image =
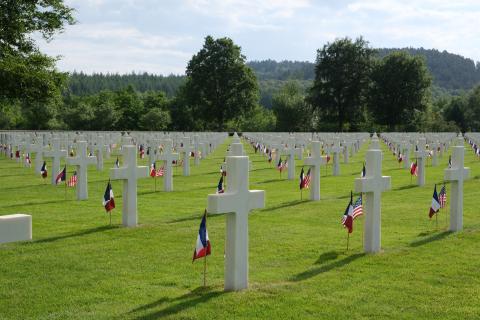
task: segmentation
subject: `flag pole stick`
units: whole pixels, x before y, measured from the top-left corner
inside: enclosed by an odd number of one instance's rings
[[[347,230],[347,249],[346,249],[348,252],[349,244],[349,236],[350,234]]]
[[[438,213],[440,212],[438,212],[435,214],[436,218],[436,229],[438,229]]]
[[[303,189],[302,188],[300,189],[301,193],[301,200],[303,200]]]
[[[207,262],[207,252],[205,252],[204,261],[204,269],[203,286],[206,287],[206,278]],[[207,212],[205,209],[205,228],[207,228]]]
[[[155,171],[154,184],[154,190],[156,193],[156,173]]]
[[[111,210],[109,211],[110,221],[110,226],[112,223],[112,219]]]

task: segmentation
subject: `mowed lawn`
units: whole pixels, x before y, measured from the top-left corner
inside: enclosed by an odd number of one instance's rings
[[[115,156],[106,161],[104,172],[97,172],[95,166],[89,167],[89,201],[76,201],[73,188],[68,188],[65,200],[65,187],[47,184],[31,170],[0,156],[0,214],[26,213],[33,215],[33,242],[0,245],[0,319],[346,319],[478,319],[480,315],[480,165],[470,148],[466,148],[466,166],[471,167],[471,179],[465,183],[464,212],[464,232],[452,234],[446,231],[446,210],[439,213],[437,229],[435,219],[429,221],[428,214],[434,185],[443,183],[443,173],[448,161],[448,153],[439,160],[439,167],[427,166],[425,187],[411,185],[409,170],[400,168],[395,158],[384,146],[383,174],[392,176],[392,189],[382,195],[382,254],[366,255],[362,251],[363,216],[356,220],[348,252],[346,248],[347,234],[340,222],[356,178],[359,177],[368,143],[345,165],[341,160],[341,176],[333,178],[331,165],[321,170],[321,202],[308,202],[308,191],[300,198],[298,178],[302,162],[297,160],[296,179],[288,181],[286,171],[280,176],[273,163],[269,164],[263,156],[254,154],[250,145],[244,145],[254,166],[250,174],[250,188],[266,190],[266,209],[252,211],[249,218],[250,259],[249,289],[239,292],[223,292],[225,221],[224,215],[208,216],[208,231],[213,250],[207,261],[207,287],[203,288],[203,261],[191,262],[202,213],[207,203],[207,194],[215,192],[220,175],[219,169],[227,147],[227,141],[197,167],[192,164],[190,177],[183,177],[181,167],[174,171],[174,193],[163,192],[163,181],[158,179],[155,193],[153,178],[139,179],[138,200],[139,227],[125,228],[121,226],[122,182],[112,182],[117,207],[113,212],[111,225],[102,205],[102,197]],[[451,196],[448,183],[448,203]]]

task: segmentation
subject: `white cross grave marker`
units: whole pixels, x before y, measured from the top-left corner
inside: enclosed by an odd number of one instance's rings
[[[291,180],[295,179],[295,155],[300,156],[301,150],[300,148],[296,148],[295,145],[295,139],[296,138],[292,137],[289,140],[288,145],[284,150],[284,151],[287,155],[288,171],[288,179]]]
[[[123,166],[119,168],[114,168],[110,169],[110,178],[113,180],[123,180],[122,201],[123,199],[122,216],[122,222],[125,227],[135,227],[138,221],[137,208],[137,179],[144,178],[149,176],[149,168],[146,166],[137,166],[137,148],[133,145],[124,145],[122,149],[123,159]]]
[[[157,159],[164,161],[164,191],[168,192],[173,191],[173,178],[172,161],[180,159],[178,153],[173,153],[173,143],[171,139],[166,139],[163,144],[164,146],[163,153],[158,155]]]
[[[189,176],[190,174],[190,154],[192,150],[191,147],[190,142],[190,138],[185,136],[182,140],[183,145],[184,146],[180,148],[180,150],[183,155],[183,175],[185,176]]]
[[[419,138],[418,143],[418,151],[415,151],[415,156],[417,160],[418,175],[417,176],[417,186],[421,186],[425,185],[425,168],[426,158],[428,157],[428,153],[426,150],[426,139],[422,137],[423,138]]]
[[[331,149],[332,154],[333,152],[333,176],[336,176],[340,175],[339,160],[339,154],[341,153],[342,149],[340,146],[339,140],[337,139],[336,138],[334,146]]]
[[[43,153],[44,149],[43,142],[38,138],[37,138],[35,143],[33,144],[27,145],[27,149],[28,148],[30,153],[36,153],[35,154],[35,173],[39,174],[43,165],[44,160],[43,157]],[[31,154],[30,155],[31,158]]]
[[[391,178],[388,176],[382,176],[382,151],[379,149],[374,149],[370,148],[367,152],[366,157],[366,178],[355,178],[355,191],[366,193],[364,208],[365,214],[365,222],[364,251],[368,253],[375,253],[380,251],[381,247],[381,192],[382,192],[391,188]]]
[[[313,167],[311,172],[312,176],[310,183],[310,199],[316,201],[320,200],[320,169],[321,165],[326,165],[326,159],[321,156],[320,149],[320,141],[312,141],[312,152],[310,157],[305,158],[304,164]]]
[[[464,166],[464,151],[463,140],[460,136],[457,140],[458,145],[452,147],[452,163],[451,168],[444,169],[444,176],[446,181],[451,181],[450,215],[450,224],[449,231],[461,231],[463,228],[463,182],[469,178],[470,169],[465,167]]]
[[[56,184],[56,176],[59,172],[60,168],[60,162],[61,158],[63,158],[67,157],[67,151],[65,150],[61,150],[60,143],[60,139],[56,138],[55,137],[52,141],[52,149],[49,151],[45,151],[43,155],[47,158],[52,158],[52,167],[51,180],[51,184],[54,185]]]
[[[224,287],[226,291],[235,291],[244,289],[248,287],[248,215],[251,210],[265,207],[265,192],[262,190],[249,190],[249,181],[248,156],[232,156],[227,158],[227,163],[229,179],[226,192],[222,194],[208,195],[208,212],[212,214],[226,213],[226,233],[225,256],[225,282]]]
[[[88,182],[87,177],[88,165],[92,165],[96,164],[97,160],[95,156],[87,156],[87,141],[78,141],[76,149],[76,157],[67,157],[66,161],[68,165],[75,165],[77,168],[77,181],[76,192],[77,200],[84,200],[88,199]]]

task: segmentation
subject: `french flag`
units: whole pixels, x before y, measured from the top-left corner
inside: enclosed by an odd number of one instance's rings
[[[199,231],[196,244],[196,247],[194,251],[193,257],[193,261],[199,258],[204,257],[211,254],[211,247],[206,226],[206,214],[207,216],[206,210],[201,221],[201,222]]]
[[[104,206],[106,211],[109,212],[113,209],[115,208],[114,196],[110,181],[108,183],[104,194],[103,205]]]

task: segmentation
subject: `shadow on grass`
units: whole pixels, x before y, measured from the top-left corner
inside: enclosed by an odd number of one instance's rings
[[[410,184],[412,185],[407,185],[403,186],[393,189],[394,190],[404,190],[411,189],[419,186],[415,185],[416,184]]]
[[[309,200],[295,200],[293,201],[285,202],[278,205],[266,208],[262,210],[259,211],[264,212],[272,211],[278,209],[294,206],[311,201]]]
[[[285,178],[280,178],[276,179],[273,179],[267,180],[256,182],[256,184],[265,184],[277,182],[284,182],[289,181]]]
[[[199,304],[205,303],[214,298],[218,297],[225,293],[222,291],[214,291],[209,287],[200,287],[190,292],[176,298],[163,297],[155,301],[130,311],[129,314],[138,312],[151,311],[144,315],[138,316],[134,319],[142,320],[157,319],[173,315],[188,309],[193,308]],[[152,309],[154,309],[166,303],[170,303],[162,309],[153,311]]]
[[[106,226],[95,227],[95,228],[85,230],[60,236],[46,238],[30,242],[25,242],[25,244],[30,244],[47,243],[54,242],[60,240],[68,239],[70,238],[79,237],[96,233],[119,228],[121,227],[117,226],[106,225]]]
[[[17,204],[2,206],[2,208],[9,208],[25,206],[41,205],[46,204],[52,204],[59,203],[72,202],[77,200],[66,200],[62,198],[63,199],[57,200],[40,201],[34,202],[36,201],[25,202]]]
[[[351,255],[339,260],[337,260],[327,264],[325,264],[327,261],[335,259],[337,254],[336,252],[328,252],[323,254],[322,254],[315,264],[321,264],[323,265],[313,269],[311,269],[303,272],[296,275],[291,278],[291,281],[303,281],[334,269],[340,268],[366,255],[365,253],[360,253]]]
[[[14,174],[0,175],[0,178],[13,177],[25,176],[28,175],[28,172],[24,172],[26,173],[16,174]]]
[[[174,219],[166,222],[166,224],[171,224],[189,221],[197,221],[195,220],[201,221],[203,214],[202,215],[198,214],[198,215],[191,216],[182,218]],[[220,216],[222,216],[227,213],[223,213],[221,214],[208,214],[208,219],[214,219]]]
[[[415,241],[411,243],[410,242],[410,247],[416,247],[420,246],[436,241],[441,240],[452,234],[454,232],[448,231],[445,231],[438,233],[423,239]]]

